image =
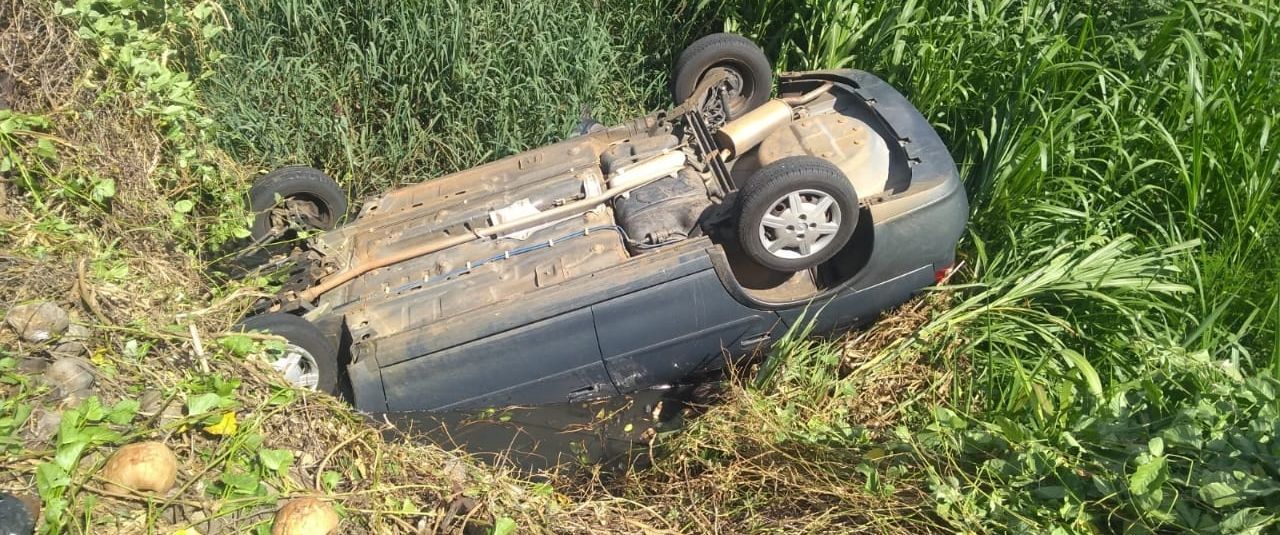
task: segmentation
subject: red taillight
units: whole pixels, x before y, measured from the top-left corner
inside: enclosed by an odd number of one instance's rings
[[[944,267],[935,271],[935,284],[940,284],[948,278],[951,274],[953,270],[954,264],[952,264]]]

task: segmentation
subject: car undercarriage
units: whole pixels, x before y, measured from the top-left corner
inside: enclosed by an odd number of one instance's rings
[[[767,344],[814,303],[846,301],[833,308],[827,327],[860,323],[926,285],[950,265],[967,207],[952,163],[934,132],[902,96],[872,76],[854,71],[783,74],[776,98],[758,92],[743,100],[743,74],[716,66],[702,71],[694,88],[675,107],[611,127],[596,126],[569,139],[440,178],[399,188],[363,202],[357,215],[342,225],[311,236],[279,262],[289,273],[277,297],[263,302],[261,316],[298,316],[324,334],[347,383],[358,408],[377,411],[458,408],[592,399],[673,382],[723,366],[725,361]],[[282,208],[314,220],[334,209],[303,194],[262,212],[283,223]],[[337,373],[322,376],[321,389],[336,388]]]

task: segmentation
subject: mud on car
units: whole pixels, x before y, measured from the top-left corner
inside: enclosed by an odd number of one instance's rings
[[[931,126],[899,92],[871,74],[855,70],[784,73],[775,81],[765,54],[745,37],[718,33],[696,41],[680,55],[671,83],[675,106],[613,127],[586,122],[572,138],[454,174],[406,186],[366,200],[349,219],[342,189],[322,171],[290,166],[265,175],[251,189],[255,248],[274,253],[267,266],[288,271],[285,284],[240,327],[274,333],[288,341],[273,363],[295,385],[347,394],[358,409],[373,412],[460,409],[586,401],[666,385],[713,371],[770,343],[797,322],[814,320],[817,332],[837,332],[864,323],[938,280],[950,269],[969,208],[953,160]]]

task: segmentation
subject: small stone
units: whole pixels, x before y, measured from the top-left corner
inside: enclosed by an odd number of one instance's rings
[[[171,403],[163,409],[159,418],[158,425],[162,427],[175,422],[184,418],[185,416],[183,408],[180,404]]]
[[[145,441],[126,445],[117,450],[104,465],[99,474],[105,481],[105,487],[108,491],[122,493],[133,491],[148,491],[163,494],[173,488],[176,482],[178,460],[170,448],[162,442],[154,441]]]
[[[36,407],[32,412],[27,433],[27,438],[29,442],[37,444],[46,442],[50,439],[58,432],[62,418],[62,413],[58,411],[47,410],[41,407]]]
[[[31,375],[39,374],[43,372],[50,366],[50,360],[40,357],[20,357],[16,366],[16,370],[20,373]]]
[[[59,343],[49,354],[59,358],[72,357],[78,357],[88,352],[88,347],[84,342],[77,340],[72,340]]]
[[[77,392],[88,390],[94,383],[96,371],[93,365],[86,360],[76,357],[66,357],[53,362],[45,372],[43,376],[46,383],[53,387],[53,396],[58,399],[65,398]]]
[[[0,524],[6,534],[28,535],[34,532],[39,511],[32,511],[23,500],[9,493],[0,493]]]
[[[216,516],[207,519],[198,524],[201,529],[199,531],[204,535],[222,535],[228,533],[238,533],[236,526],[232,525],[234,519],[226,515]],[[198,512],[193,514],[193,516],[201,514]]]
[[[92,335],[92,331],[88,327],[78,323],[70,323],[67,329],[58,339],[59,343],[49,352],[56,357],[77,357],[85,354],[89,352],[89,347],[87,342]]]
[[[68,313],[52,302],[45,302],[30,303],[16,306],[10,309],[6,315],[6,322],[19,333],[24,340],[34,343],[38,343],[50,340],[59,336],[69,328],[69,318]]]
[[[66,341],[84,341],[89,339],[92,335],[92,330],[87,326],[77,323],[70,323],[68,327],[61,337],[61,340]]]
[[[97,395],[96,389],[90,387],[73,391],[67,394],[63,401],[63,405],[66,407],[76,407],[89,398]]]
[[[145,417],[149,417],[158,414],[163,407],[164,400],[164,396],[161,391],[154,389],[150,389],[143,392],[139,399],[139,414]]]
[[[286,503],[276,514],[271,531],[272,535],[326,535],[335,531],[340,521],[339,517],[331,505],[321,500],[308,497],[294,499]]]

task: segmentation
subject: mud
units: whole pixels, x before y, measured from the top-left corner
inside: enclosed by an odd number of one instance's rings
[[[573,403],[464,412],[405,412],[374,415],[375,420],[390,422],[396,428],[386,432],[388,438],[430,442],[443,448],[461,450],[487,463],[514,467],[531,476],[542,474],[572,475],[591,472],[596,466],[615,475],[647,466],[658,449],[654,447],[655,439],[665,434],[679,432],[687,418],[697,414],[707,401],[706,393],[713,390],[714,382],[644,390],[631,395],[584,403]]]

